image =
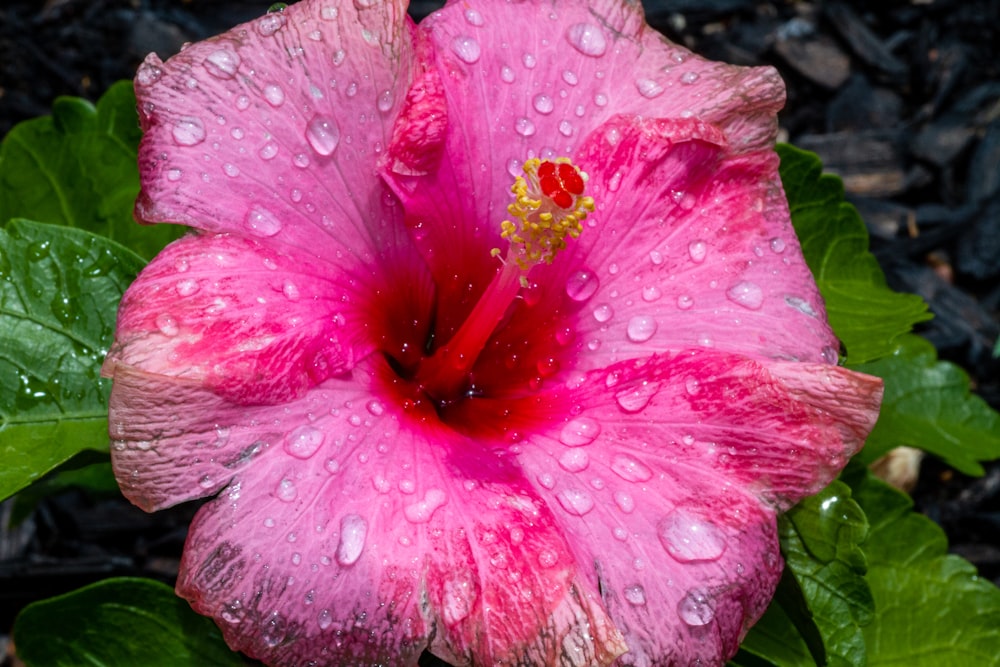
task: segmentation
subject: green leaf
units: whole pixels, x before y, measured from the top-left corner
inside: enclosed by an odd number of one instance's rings
[[[842,181],[837,177],[822,174],[822,164],[816,155],[788,145],[778,145],[778,152],[781,159],[780,173],[788,199],[793,223],[806,259],[824,298],[830,323],[846,349],[848,361],[859,364],[893,353],[895,338],[912,330],[912,326],[931,317],[924,302],[919,296],[894,292],[886,284],[884,275],[875,258],[868,250],[868,234],[863,222],[854,207],[844,201]]]
[[[20,123],[9,132],[0,145],[0,225],[14,218],[23,218],[84,229],[113,239],[147,259],[152,258],[168,242],[180,236],[184,228],[172,225],[140,226],[133,220],[132,211],[139,188],[137,149],[141,135],[135,108],[136,103],[130,82],[119,82],[110,88],[95,106],[80,98],[62,97],[55,101],[52,115]]]
[[[817,495],[806,498],[779,520],[779,533],[786,565],[801,588],[811,619],[800,619],[801,613],[785,602],[781,606],[809,645],[811,641],[809,627],[813,622],[823,640],[823,647],[808,646],[817,663],[838,666],[865,666],[866,648],[861,628],[871,622],[874,611],[872,598],[865,580],[866,560],[860,546],[869,531],[864,513],[851,496],[851,489],[837,480]]]
[[[923,667],[995,667],[1000,665],[1000,589],[978,576],[974,567],[963,559],[946,554],[947,542],[941,529],[928,518],[913,512],[911,499],[877,479],[860,465],[844,476],[854,489],[854,497],[870,518],[870,531],[865,546],[869,567],[868,580],[876,607],[876,620],[863,630],[869,653],[869,667],[919,665]]]
[[[182,667],[239,666],[245,664],[239,655],[230,651],[213,621],[197,614],[166,585],[152,580],[133,578],[106,579],[65,595],[34,603],[25,608],[16,619],[13,631],[18,657],[29,667],[103,667],[139,665],[153,667]]]
[[[0,461],[0,498],[6,498],[83,450],[107,451],[107,402],[110,384],[99,376],[101,364],[112,339],[117,303],[144,263],[139,257],[116,243],[84,231],[16,219],[0,230]]]
[[[14,496],[9,520],[11,525],[17,525],[29,517],[41,500],[69,489],[79,489],[89,492],[92,496],[111,497],[120,497],[120,490],[114,475],[108,454],[88,450],[77,455],[50,474],[23,489]]]
[[[879,376],[885,380],[885,393],[879,419],[857,460],[870,463],[896,446],[905,445],[922,449],[939,457],[958,470],[968,475],[982,475],[983,469],[978,462],[1000,458],[1000,414],[994,411],[980,398],[970,393],[969,378],[962,369],[951,363],[938,361],[936,351],[930,343],[917,336],[911,335],[900,338],[892,355],[867,364],[851,365],[852,369]]]
[[[777,597],[769,606],[763,617],[752,627],[741,645],[741,651],[731,662],[732,667],[753,667],[772,664],[781,667],[815,667],[824,662],[814,657],[817,648],[805,640],[803,635],[819,634],[819,630],[808,610],[803,613],[798,607],[807,605],[804,598],[800,598],[801,604],[793,604]],[[785,607],[795,609],[791,613],[799,616],[794,622]],[[792,577],[787,567],[782,576],[782,581]],[[812,625],[812,630],[804,632],[802,628],[806,624]],[[825,646],[821,644],[818,648],[825,658]]]

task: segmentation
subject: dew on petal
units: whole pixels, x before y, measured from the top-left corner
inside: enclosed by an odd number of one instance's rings
[[[628,514],[634,511],[636,506],[634,498],[632,495],[624,491],[616,491],[614,494],[614,500],[619,509],[624,513]]]
[[[240,95],[236,98],[235,105],[238,110],[243,111],[250,107],[250,98],[246,95]]]
[[[636,81],[636,86],[641,95],[650,99],[656,98],[664,92],[664,87],[652,79],[640,79]]]
[[[566,286],[566,293],[568,297],[574,301],[581,302],[585,301],[592,297],[599,287],[599,280],[595,273],[587,270],[579,270],[574,273],[567,279]]]
[[[769,242],[769,246],[772,251],[777,254],[783,253],[786,247],[786,242],[782,238],[778,237],[773,237]]]
[[[200,286],[197,280],[193,279],[181,279],[175,285],[175,290],[179,296],[185,297],[190,296],[199,291]]]
[[[332,615],[329,609],[324,609],[317,615],[317,623],[321,630],[327,629],[332,623]]]
[[[639,385],[630,387],[615,394],[615,398],[618,405],[621,410],[627,413],[634,413],[643,410],[650,402],[655,395],[659,390],[659,385],[655,383],[651,383],[647,381],[643,381]]]
[[[137,83],[144,86],[152,85],[162,77],[163,71],[160,67],[144,62],[139,67],[137,71],[136,78]]]
[[[285,94],[283,89],[277,84],[270,84],[264,87],[263,93],[264,97],[269,104],[274,107],[279,107],[285,102]]]
[[[803,298],[786,295],[784,300],[787,305],[806,315],[814,318],[818,317],[818,315],[810,303]]]
[[[515,131],[522,136],[529,137],[535,134],[536,128],[533,122],[529,118],[521,117],[515,121]]]
[[[321,18],[325,20],[332,21],[337,19],[339,15],[339,11],[338,7],[330,5],[322,7],[320,12]]]
[[[199,118],[191,116],[185,116],[178,119],[172,130],[172,136],[176,144],[183,146],[193,146],[202,143],[206,137],[206,131],[203,122]]]
[[[601,431],[601,425],[595,420],[588,417],[579,417],[570,421],[564,426],[560,432],[559,437],[560,442],[569,447],[578,447],[588,445],[594,441]]]
[[[611,468],[613,472],[626,481],[635,483],[649,481],[653,476],[652,470],[647,466],[633,457],[626,454],[616,454],[613,458],[611,464]]]
[[[653,302],[659,299],[662,295],[661,289],[654,285],[643,287],[641,294],[643,301],[649,302]]]
[[[525,53],[522,57],[522,62],[526,69],[532,69],[536,66],[537,62],[536,56],[530,53]]]
[[[690,309],[693,305],[694,301],[692,297],[688,295],[680,295],[677,299],[677,304],[678,308],[682,310],[686,310]]]
[[[579,489],[564,489],[557,494],[557,498],[559,503],[566,512],[575,516],[583,516],[592,510],[595,504],[592,496],[586,491]]]
[[[271,36],[281,28],[285,23],[285,18],[283,14],[279,13],[269,13],[257,21],[256,25],[256,29],[259,34],[266,37]]]
[[[509,84],[514,82],[516,78],[516,75],[514,71],[511,67],[505,65],[501,68],[500,75],[502,81]],[[515,175],[520,175],[520,163],[518,163],[518,174]]]
[[[467,22],[471,25],[478,27],[484,25],[485,21],[481,13],[474,9],[470,8],[465,11],[464,15]]]
[[[558,561],[558,555],[554,552],[548,549],[544,549],[538,553],[537,559],[540,566],[547,569],[555,566]]]
[[[714,614],[708,594],[702,590],[692,590],[679,601],[677,608],[677,612],[682,621],[688,625],[694,627],[698,627],[705,626],[713,620]]]
[[[683,74],[680,79],[683,84],[689,85],[695,83],[699,77],[699,73],[692,71],[690,71]]]
[[[707,254],[707,246],[705,242],[700,240],[696,240],[691,242],[688,247],[689,257],[696,263],[701,263],[704,261]]]
[[[659,522],[657,530],[661,543],[670,555],[679,562],[684,563],[711,561],[717,560],[727,548],[723,533],[714,525],[693,515],[682,509],[675,509]]]
[[[538,112],[546,115],[552,112],[554,108],[554,101],[549,95],[543,94],[538,94],[533,99],[533,107]]]
[[[474,64],[481,58],[481,47],[477,40],[468,36],[458,36],[452,43],[452,50],[460,59],[468,64]]]
[[[175,168],[170,168],[166,173],[168,181],[175,182],[179,180],[182,176],[182,170]]]
[[[279,233],[282,228],[282,224],[278,218],[270,211],[260,206],[253,206],[248,212],[244,222],[248,230],[253,234],[260,237],[270,237]]]
[[[340,142],[340,129],[335,120],[321,115],[316,115],[308,122],[306,130],[306,138],[309,144],[316,153],[322,156],[329,156],[334,152]]]
[[[838,364],[839,360],[839,353],[833,347],[829,346],[824,346],[821,351],[821,355],[824,361],[827,363],[834,365]]]
[[[571,45],[581,53],[588,56],[597,57],[601,56],[606,52],[607,46],[607,41],[601,28],[591,23],[578,23],[571,26],[566,32],[567,39]]]
[[[568,137],[572,136],[574,129],[572,124],[567,120],[562,120],[558,126],[558,130],[563,136]]]
[[[611,306],[607,304],[601,304],[595,308],[592,314],[595,320],[600,323],[604,323],[610,320],[613,316],[614,312]]]
[[[179,332],[178,324],[174,317],[166,313],[160,313],[155,319],[156,326],[163,335],[171,337],[176,336]]]
[[[325,437],[322,431],[314,427],[308,425],[304,425],[297,428],[289,434],[285,442],[284,447],[285,451],[292,456],[299,459],[305,460],[313,456],[323,443]]]
[[[218,78],[226,79],[230,79],[234,77],[238,69],[241,62],[240,56],[235,52],[226,48],[221,48],[208,55],[204,62],[207,71],[212,75]]]
[[[276,143],[268,141],[258,150],[258,154],[262,159],[267,160],[273,159],[278,154],[278,147]]]
[[[589,466],[589,456],[585,449],[572,449],[564,452],[559,459],[559,465],[565,470],[573,473],[580,472]]]
[[[355,564],[361,555],[365,544],[368,527],[367,522],[360,516],[356,514],[347,514],[340,520],[340,536],[336,552],[336,559],[339,564],[346,567]]]
[[[578,85],[579,79],[576,73],[570,70],[564,70],[562,73],[562,80],[567,84],[571,86]]]
[[[425,523],[429,521],[436,510],[445,504],[447,498],[445,493],[439,489],[429,489],[424,495],[423,499],[404,508],[404,515],[409,522],[414,523]]]
[[[284,477],[279,483],[275,491],[275,496],[285,502],[291,502],[297,497],[297,490],[293,481]]]
[[[739,305],[752,310],[759,310],[762,306],[764,297],[763,292],[760,286],[752,282],[746,281],[741,281],[730,287],[726,293],[728,299]]]
[[[391,90],[387,89],[381,92],[377,99],[377,107],[381,112],[386,113],[391,110],[394,102],[393,94]]]
[[[628,602],[633,605],[638,606],[644,605],[646,601],[645,591],[641,585],[635,585],[624,588],[623,595]]]
[[[654,335],[657,329],[657,323],[655,319],[649,316],[633,316],[626,325],[626,334],[629,340],[636,343],[646,342]]]

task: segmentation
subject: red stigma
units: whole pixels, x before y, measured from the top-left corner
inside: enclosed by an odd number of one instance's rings
[[[577,169],[571,164],[562,162],[558,164],[547,160],[539,165],[537,172],[539,179],[539,186],[543,194],[550,198],[560,208],[567,209],[572,208],[574,201],[574,195],[581,195],[584,190],[584,182]]]

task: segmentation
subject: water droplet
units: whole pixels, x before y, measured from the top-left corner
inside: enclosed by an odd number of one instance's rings
[[[701,263],[704,261],[707,254],[707,246],[705,242],[700,240],[696,240],[691,242],[688,247],[688,251],[692,261],[696,263]]]
[[[179,296],[185,297],[195,294],[200,288],[198,281],[193,279],[182,279],[177,282],[175,286],[175,290]]]
[[[478,27],[484,25],[484,19],[480,12],[470,8],[465,11],[464,15],[467,22],[471,25]]]
[[[393,92],[387,88],[378,96],[377,103],[377,107],[381,112],[386,113],[391,110],[394,102]]]
[[[751,310],[757,310],[761,308],[764,298],[762,289],[757,284],[747,281],[742,281],[737,283],[728,289],[726,294],[731,301]]]
[[[570,70],[564,70],[562,74],[562,78],[564,82],[571,86],[577,85],[579,80],[577,74]]]
[[[263,95],[269,104],[274,107],[279,107],[285,102],[285,94],[282,88],[276,84],[268,84],[263,91]]]
[[[199,118],[191,116],[184,116],[177,120],[172,130],[172,136],[175,142],[181,146],[193,146],[199,144],[205,140],[206,136],[206,131],[203,123]]]
[[[278,152],[278,147],[276,143],[272,142],[267,142],[259,149],[258,153],[261,158],[265,160],[269,160],[275,157]]]
[[[659,299],[662,295],[661,289],[654,285],[643,287],[641,294],[643,301],[649,302],[653,302]]]
[[[692,307],[694,302],[692,297],[688,295],[680,295],[677,299],[677,305],[679,309],[683,310],[687,310]]]
[[[543,94],[539,94],[534,97],[533,102],[533,106],[537,112],[547,115],[553,111],[554,107],[553,99],[549,95]]]
[[[810,303],[802,298],[786,295],[784,299],[785,303],[791,307],[804,314],[813,318],[817,317],[817,314]]]
[[[253,206],[248,212],[246,217],[244,223],[248,230],[253,234],[260,237],[270,237],[275,235],[281,231],[282,224],[278,218],[270,211],[260,206]]]
[[[238,110],[243,111],[250,107],[250,98],[246,95],[241,94],[236,98],[235,105]]]
[[[329,156],[335,151],[340,140],[340,129],[335,120],[321,115],[316,115],[308,122],[306,130],[306,138],[309,144],[316,153],[322,156]]]
[[[297,167],[301,168],[305,168],[309,166],[310,162],[308,155],[304,153],[298,153],[293,158],[293,164]]]
[[[299,427],[290,433],[285,442],[284,448],[287,453],[298,459],[305,460],[313,456],[323,443],[325,437],[322,431],[311,426],[305,425]]]
[[[659,385],[644,380],[639,384],[617,392],[615,396],[617,404],[622,411],[629,413],[634,413],[643,410],[649,403],[653,397],[659,390]]]
[[[224,163],[223,168],[224,173],[229,177],[234,178],[239,176],[240,172],[239,168],[235,165],[227,162],[228,163]]]
[[[837,351],[833,347],[829,346],[823,346],[821,353],[823,360],[827,363],[834,365],[838,364],[839,360],[839,355]]]
[[[566,286],[566,293],[569,298],[578,302],[582,302],[587,300],[592,297],[599,287],[599,279],[593,272],[585,270],[579,270],[574,273],[567,279]]]
[[[291,502],[297,497],[297,490],[293,481],[287,478],[283,478],[279,483],[275,491],[276,497],[285,502]]]
[[[628,514],[634,511],[635,507],[635,501],[632,495],[624,491],[616,491],[614,494],[615,503],[622,512]]]
[[[559,465],[564,469],[571,473],[581,472],[589,466],[589,456],[585,449],[572,449],[564,452],[559,459]]]
[[[371,399],[366,403],[366,408],[369,413],[374,416],[380,416],[384,414],[385,408],[383,404],[377,399]]]
[[[706,625],[712,621],[714,617],[714,611],[710,604],[710,599],[704,591],[700,590],[692,590],[678,603],[677,610],[679,616],[683,622],[690,626],[699,627]]]
[[[536,130],[534,123],[530,119],[523,117],[519,117],[515,123],[515,129],[518,134],[525,137],[529,137],[535,134]]]
[[[601,304],[595,308],[592,314],[595,320],[600,323],[604,323],[610,320],[613,316],[614,312],[610,305],[606,304]]]
[[[664,92],[664,87],[652,79],[640,79],[636,81],[636,86],[641,95],[650,99],[656,98]]]
[[[364,547],[368,528],[367,522],[360,516],[356,514],[347,514],[340,520],[340,536],[335,558],[339,564],[346,567],[355,564],[360,557]]]
[[[468,36],[458,36],[452,43],[452,49],[457,56],[463,61],[468,64],[474,64],[481,58],[481,48],[477,40]]]
[[[558,126],[558,130],[563,136],[568,137],[572,136],[574,129],[572,124],[567,120],[562,120]]]
[[[570,44],[584,55],[595,57],[601,56],[606,52],[607,46],[607,41],[602,31],[598,26],[588,23],[579,23],[571,26],[567,31],[566,35]]]
[[[516,77],[514,70],[510,67],[505,65],[501,69],[500,75],[502,81],[509,84],[514,82]]]
[[[611,468],[617,475],[626,481],[635,483],[649,481],[653,476],[653,472],[649,467],[631,456],[624,454],[617,454],[612,458]]]
[[[632,317],[627,324],[626,329],[626,334],[629,340],[636,343],[640,343],[648,341],[655,333],[657,329],[657,323],[655,319],[649,316],[642,315]]]
[[[325,20],[332,21],[337,19],[339,15],[339,11],[338,7],[334,6],[325,6],[321,8],[321,18]]]
[[[274,13],[266,15],[257,21],[256,25],[256,29],[259,34],[266,37],[271,36],[281,28],[285,22],[285,18],[283,14],[279,13]]]
[[[144,61],[139,67],[136,74],[136,80],[140,85],[147,86],[152,85],[161,78],[163,73],[162,68]]]
[[[621,186],[622,178],[622,171],[616,171],[611,177],[608,183],[608,188],[611,192],[615,192],[619,190]]]
[[[446,495],[441,489],[429,489],[424,495],[423,499],[404,508],[404,515],[409,522],[414,523],[425,523],[429,521],[436,510],[445,504],[446,500]]]
[[[658,523],[657,530],[660,541],[669,554],[678,562],[685,563],[717,560],[727,548],[723,533],[714,525],[697,517],[680,508],[674,510]]]
[[[698,80],[699,76],[697,72],[690,71],[683,74],[680,79],[683,84],[689,85],[694,83]]]
[[[638,606],[644,605],[646,602],[645,591],[641,585],[634,585],[625,588],[623,592],[624,597],[630,604]]]
[[[174,182],[179,181],[182,175],[182,170],[175,168],[170,168],[166,173],[168,181]]]
[[[171,337],[176,336],[179,332],[178,324],[175,318],[166,313],[161,313],[155,317],[155,322],[157,327],[163,335]]]
[[[544,568],[552,568],[558,561],[558,555],[554,552],[548,549],[540,551],[537,558],[539,565]]]
[[[217,78],[230,79],[234,77],[241,62],[240,56],[235,52],[227,48],[223,48],[215,51],[208,56],[204,61],[204,65],[209,73]]]
[[[537,62],[536,58],[533,54],[529,53],[525,53],[522,57],[522,61],[526,69],[532,69],[536,66]]]
[[[607,105],[609,101],[608,96],[603,93],[599,93],[595,95],[594,100],[595,105],[599,107],[603,107]]]
[[[578,417],[568,422],[562,429],[559,435],[559,440],[565,445],[571,447],[578,447],[588,445],[594,441],[601,431],[601,425],[595,420],[588,417]]]
[[[779,254],[783,253],[786,247],[786,242],[782,239],[778,237],[770,239],[769,246],[774,253]]]
[[[576,516],[583,516],[593,509],[595,503],[592,497],[587,491],[579,489],[564,489],[557,494],[557,500],[565,511],[570,514]]]

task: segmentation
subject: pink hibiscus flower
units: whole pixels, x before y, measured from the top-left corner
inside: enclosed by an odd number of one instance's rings
[[[214,618],[232,647],[273,665],[414,665],[424,649],[459,665],[716,665],[726,660],[767,605],[782,568],[776,537],[775,514],[826,484],[861,445],[876,418],[880,383],[835,366],[837,345],[789,222],[772,146],[784,90],[775,72],[706,62],[649,30],[635,2],[454,2],[416,27],[401,2],[306,0],[180,52],[164,64],[151,54],[135,77],[142,127],[140,221],[181,223],[197,229],[153,259],[124,297],[105,373],[115,379],[109,416],[115,469],[125,495],[147,511],[208,496],[191,527],[176,588],[198,611]]]

